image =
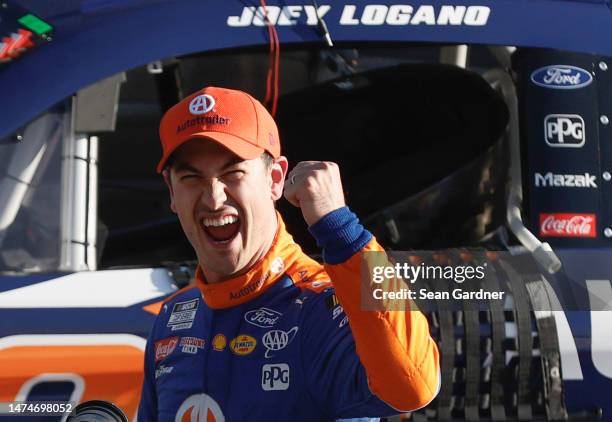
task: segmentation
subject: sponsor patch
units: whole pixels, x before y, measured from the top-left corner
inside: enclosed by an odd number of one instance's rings
[[[579,67],[567,65],[550,65],[535,70],[531,75],[531,80],[534,84],[545,88],[556,89],[578,89],[589,85],[593,80],[592,75],[587,71]]]
[[[284,269],[284,262],[282,258],[280,257],[276,257],[273,261],[270,266],[270,272],[273,274],[277,274],[281,273]]]
[[[191,114],[195,115],[199,115],[204,114],[210,112],[214,108],[216,101],[211,95],[207,94],[203,94],[197,96],[190,101],[189,106],[189,110]]]
[[[343,313],[343,309],[342,306],[337,306],[339,307],[334,308],[333,313],[333,317],[332,319],[334,320]]]
[[[175,349],[177,345],[179,340],[179,336],[175,336],[156,341],[154,344],[155,358],[155,362],[161,361],[170,355]]]
[[[597,188],[596,176],[589,173],[579,174],[556,174],[549,172],[543,174],[536,172],[534,176],[534,181],[535,187],[564,187],[587,188]]]
[[[339,302],[335,294],[334,294],[327,296],[325,299],[326,304],[328,309],[331,310],[335,308],[339,305]]]
[[[341,321],[339,324],[339,328],[341,328],[345,326],[348,322],[348,315],[346,315]]]
[[[555,213],[540,213],[540,236],[545,237],[571,237],[596,238],[596,214]]]
[[[294,338],[298,330],[297,325],[288,331],[278,330],[273,330],[266,332],[262,338],[262,343],[266,349],[265,358],[269,358],[273,357],[273,352],[275,352],[284,349]]]
[[[214,125],[227,125],[231,122],[229,118],[222,117],[218,115],[212,115],[210,116],[202,116],[184,121],[176,127],[176,132],[177,134],[193,126]]]
[[[172,366],[168,366],[160,365],[155,371],[155,379],[157,379],[161,376],[166,374],[170,374],[172,372],[173,368]]]
[[[199,349],[203,349],[205,344],[205,340],[200,338],[194,337],[182,337],[179,344],[183,353],[196,354]]]
[[[236,300],[248,295],[256,291],[264,285],[264,284],[269,278],[271,274],[269,271],[263,277],[258,280],[251,282],[241,289],[235,292],[230,292],[229,295],[230,300]]]
[[[281,313],[267,308],[260,308],[254,310],[248,311],[244,316],[245,321],[249,323],[258,327],[265,328],[270,328],[274,326],[278,321],[282,315]]]
[[[199,298],[187,301],[175,303],[168,321],[167,327],[171,327],[172,331],[191,328],[199,305]]]
[[[272,364],[263,365],[262,370],[262,378],[261,383],[263,391],[277,391],[288,390],[290,383],[290,369],[288,364],[284,363]]]
[[[585,143],[585,124],[582,116],[571,114],[548,114],[544,120],[545,140],[547,145],[554,148],[581,148]]]
[[[204,393],[192,395],[185,399],[179,407],[174,418],[167,418],[167,420],[179,421],[208,422],[224,422],[226,419],[218,403],[210,396]]]
[[[254,337],[247,335],[243,335],[241,334],[234,338],[230,343],[230,348],[234,354],[241,356],[247,355],[253,352],[256,347],[257,343],[256,339]]]
[[[216,335],[215,335],[212,341],[212,344],[213,350],[218,351],[222,351],[226,348],[227,344],[227,340],[224,334],[218,334]]]

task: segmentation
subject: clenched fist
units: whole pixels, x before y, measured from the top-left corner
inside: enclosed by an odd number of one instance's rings
[[[293,205],[300,208],[307,225],[311,226],[328,213],[345,206],[344,196],[338,164],[332,162],[312,161],[301,161],[288,174],[284,190],[284,196]]]

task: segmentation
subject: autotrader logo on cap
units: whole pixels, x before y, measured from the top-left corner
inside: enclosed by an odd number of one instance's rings
[[[189,110],[191,114],[195,115],[199,115],[207,113],[212,110],[215,105],[215,99],[210,95],[206,94],[202,94],[194,98],[189,104]]]

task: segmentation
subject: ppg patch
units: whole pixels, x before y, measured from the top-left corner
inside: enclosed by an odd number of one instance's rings
[[[167,327],[171,327],[172,331],[191,328],[193,324],[199,303],[199,298],[174,304],[167,326]]]
[[[327,306],[328,309],[331,310],[335,308],[335,307],[339,305],[339,302],[335,294],[333,294],[325,298]]]

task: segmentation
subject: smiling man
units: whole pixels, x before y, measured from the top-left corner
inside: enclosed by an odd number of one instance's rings
[[[298,163],[288,175],[288,160],[282,156],[276,123],[262,105],[245,92],[208,87],[184,99],[165,114],[160,125],[163,155],[158,167],[168,185],[172,210],[178,215],[182,228],[197,254],[196,282],[166,300],[151,332],[145,354],[145,377],[139,413],[140,421],[332,421],[339,418],[380,417],[409,411],[425,406],[436,396],[439,386],[439,361],[437,347],[429,335],[427,321],[420,312],[367,312],[360,309],[360,273],[365,251],[384,251],[345,204],[339,169],[334,163],[311,161]],[[283,196],[301,210],[310,231],[323,249],[324,266],[307,257],[293,241],[274,205]]]

